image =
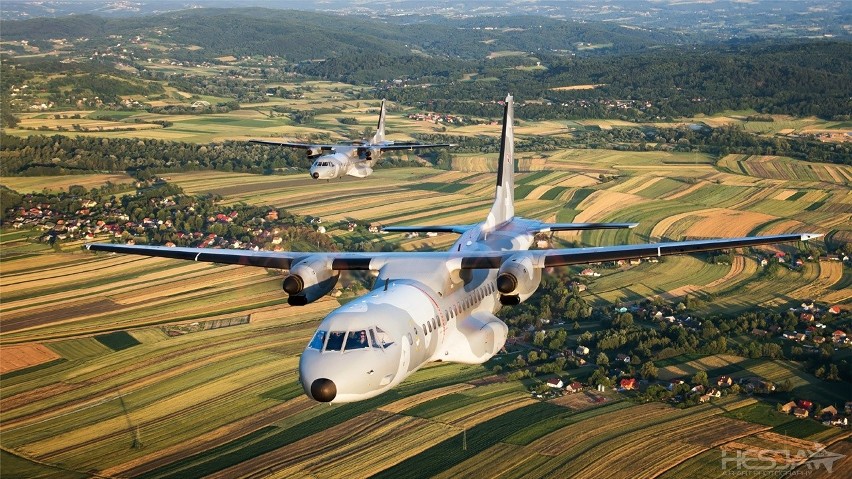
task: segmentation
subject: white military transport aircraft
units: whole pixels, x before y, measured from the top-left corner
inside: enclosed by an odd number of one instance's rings
[[[276,252],[101,244],[90,244],[89,250],[137,254],[209,262],[278,268],[290,270],[283,283],[290,305],[302,305],[316,300],[332,290],[341,270],[369,270],[379,272],[373,291],[336,309],[322,320],[302,355],[299,366],[300,380],[307,395],[317,401],[339,403],[366,400],[390,389],[430,361],[450,361],[473,364],[484,363],[502,348],[507,338],[508,327],[494,314],[502,305],[520,303],[532,295],[539,286],[543,269],[548,267],[697,252],[792,241],[805,241],[822,235],[798,234],[566,249],[528,250],[537,232],[635,227],[630,223],[574,223],[550,224],[514,216],[513,104],[511,95],[506,100],[495,200],[484,222],[470,225],[385,228],[394,231],[427,231],[454,232],[461,235],[449,251],[370,253],[338,252]]]
[[[456,146],[452,144],[424,144],[409,142],[396,142],[385,139],[385,100],[382,100],[377,130],[373,137],[367,142],[356,141],[349,144],[313,144],[295,143],[266,140],[249,140],[253,143],[282,146],[306,150],[308,157],[315,160],[310,168],[310,174],[314,179],[325,180],[335,179],[348,175],[358,177],[365,177],[371,174],[382,153],[386,151],[423,149]]]

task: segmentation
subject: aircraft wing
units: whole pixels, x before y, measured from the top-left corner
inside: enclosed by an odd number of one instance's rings
[[[349,146],[347,145],[325,144],[316,144],[296,143],[273,140],[249,140],[250,143],[263,144],[277,146],[281,146],[299,149],[312,149],[326,151],[332,151],[343,146]]]
[[[542,233],[561,231],[580,231],[591,230],[614,229],[631,229],[636,227],[639,223],[541,223],[541,229],[538,231]]]
[[[375,253],[341,252],[279,252],[202,248],[172,247],[94,243],[85,246],[90,250],[131,254],[206,262],[287,269],[293,264],[308,257],[323,257],[331,261],[331,268],[335,270],[377,270],[391,262],[442,261],[461,269],[497,269],[509,258],[515,255],[528,255],[532,260],[533,266],[539,268],[691,253],[796,241],[806,241],[823,235],[817,234],[785,234],[779,235],[751,237],[597,247],[522,251],[379,252]]]
[[[821,234],[784,234],[780,235],[687,241],[580,248],[533,250],[524,253],[531,255],[533,267],[542,268],[599,262],[606,262],[631,259],[703,252],[786,242],[805,241],[822,236]],[[462,260],[461,269],[499,268],[503,260],[519,252],[502,252],[505,257],[495,258],[485,256],[477,257],[468,257]]]
[[[388,232],[409,232],[426,233],[430,232],[443,233],[453,233],[462,234],[476,225],[433,225],[431,226],[387,226],[382,228],[383,231]]]
[[[390,144],[383,144],[377,145],[381,151],[388,151],[411,150],[417,149],[430,148],[453,147],[458,145],[452,144],[431,144],[409,143],[397,143]]]

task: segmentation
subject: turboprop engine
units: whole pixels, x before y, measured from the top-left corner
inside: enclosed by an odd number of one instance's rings
[[[364,159],[368,161],[369,161],[377,157],[380,151],[380,150],[376,148],[365,148],[360,152]]]
[[[496,282],[498,291],[501,293],[500,300],[501,304],[508,305],[515,305],[524,301],[534,293],[540,285],[541,279],[541,269],[533,267],[531,258],[527,255],[514,255],[504,262],[498,271]]]
[[[293,306],[303,306],[320,298],[332,290],[339,278],[339,271],[331,269],[330,260],[317,256],[311,256],[298,262],[291,267],[288,275],[283,282],[283,290],[289,294],[288,303]]]

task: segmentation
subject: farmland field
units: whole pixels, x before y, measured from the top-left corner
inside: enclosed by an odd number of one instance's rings
[[[784,423],[754,399],[727,398],[682,410],[656,403],[639,405],[610,392],[602,404],[581,395],[543,402],[532,399],[521,382],[490,382],[492,371],[480,366],[441,364],[426,366],[392,391],[360,404],[321,406],[304,397],[297,379],[298,358],[319,320],[340,304],[329,296],[300,309],[286,306],[279,271],[83,252],[71,244],[59,254],[46,245],[27,243],[27,231],[2,231],[2,398],[0,402],[3,472],[25,477],[209,477],[258,476],[275,477],[369,475],[380,477],[480,477],[487,466],[495,477],[723,477],[720,460],[724,445],[779,444]],[[520,154],[516,211],[523,216],[548,221],[611,221],[640,223],[634,230],[554,233],[553,244],[583,246],[789,232],[831,233],[831,238],[852,238],[852,202],[849,167],[801,162],[784,158],[727,156],[718,165],[710,155],[696,153],[567,150]],[[169,173],[169,179],[190,194],[219,193],[225,204],[268,205],[323,219],[329,235],[375,238],[360,229],[350,233],[340,222],[416,225],[473,223],[484,218],[492,201],[496,154],[454,154],[455,171],[420,168],[378,168],[373,176],[318,183],[303,173],[282,176],[213,172]],[[704,257],[678,256],[626,266],[593,266],[602,276],[589,278],[585,298],[595,303],[632,302],[654,297],[675,300],[693,291],[714,293],[701,314],[736,313],[759,305],[783,308],[809,298],[846,302],[851,299],[848,268],[836,262],[807,261],[801,268],[782,268],[769,277],[759,265],[759,257],[804,255],[803,245],[793,243],[734,252],[731,264],[713,264]],[[287,118],[268,116],[260,106],[225,115],[173,117],[174,126],[132,134],[200,142],[252,136],[300,136],[325,130],[340,114],[318,116],[318,127],[293,125]],[[795,394],[838,403],[847,393],[806,373],[799,363],[726,356],[680,357],[659,365],[661,378],[688,377],[702,370],[711,375],[761,376],[779,384],[789,380]],[[129,181],[129,177],[96,175],[55,178],[3,178],[3,184],[24,192]],[[323,101],[338,84],[321,84],[291,108],[340,105],[362,125],[373,124],[377,101]],[[417,237],[389,234],[381,236],[403,250],[447,248],[458,236]],[[388,123],[397,132],[434,132],[438,125],[413,121],[396,112]],[[567,124],[521,122],[518,135],[563,134]],[[462,136],[499,133],[497,125],[449,126],[448,132]],[[816,427],[800,439],[838,441],[838,436]],[[161,116],[140,113],[115,120],[155,120]],[[620,122],[587,122],[607,129]],[[849,451],[842,440],[832,447]]]

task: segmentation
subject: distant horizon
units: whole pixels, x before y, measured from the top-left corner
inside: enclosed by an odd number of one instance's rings
[[[395,0],[327,0],[316,2],[302,2],[294,0],[251,0],[240,3],[240,8],[266,8],[276,10],[292,10],[389,19],[402,17],[460,19],[483,17],[540,16],[555,19],[568,19],[624,25],[633,28],[675,32],[698,32],[722,38],[847,38],[852,37],[852,3],[838,0],[714,0],[698,2],[684,2],[676,0],[615,0],[604,2],[591,0],[587,2],[547,0],[507,4],[494,0],[453,1]],[[9,0],[4,2],[0,15],[0,19],[13,21],[40,18],[54,18],[88,14],[108,18],[125,18],[149,16],[198,8],[235,8],[233,2],[222,0],[146,0],[131,2],[113,2],[106,4],[92,0],[48,1]]]

